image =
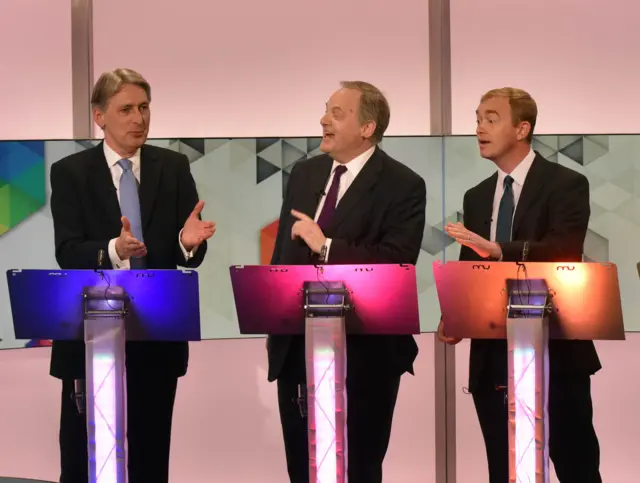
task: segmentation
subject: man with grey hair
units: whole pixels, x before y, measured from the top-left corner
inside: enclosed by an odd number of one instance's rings
[[[104,142],[90,149],[68,156],[51,166],[51,207],[54,223],[56,259],[61,269],[176,269],[178,265],[190,268],[198,267],[203,261],[207,248],[206,241],[215,233],[215,223],[200,220],[204,203],[200,201],[186,155],[146,144],[150,120],[150,85],[141,75],[131,69],[117,69],[100,75],[91,97],[94,121],[104,131]],[[168,473],[172,416],[178,378],[186,374],[188,359],[188,344],[175,342],[128,342],[126,348],[127,394],[128,482],[133,483],[168,483]],[[50,375],[62,380],[62,396],[60,429],[61,483],[88,483],[86,418],[83,409],[75,405],[76,383],[85,377],[83,342],[53,341]]]
[[[320,121],[323,132],[320,148],[325,154],[296,163],[290,175],[282,208],[272,261],[272,265],[339,264],[415,264],[419,256],[426,216],[426,185],[422,177],[388,155],[379,146],[390,121],[390,109],[386,98],[376,86],[362,81],[346,81],[329,99]],[[402,375],[412,371],[418,348],[411,335],[347,335],[347,349],[348,478],[351,483],[381,483],[383,463],[390,439],[393,415]],[[309,457],[306,413],[302,410],[306,385],[304,336],[279,336],[268,338],[269,381],[277,380],[279,407],[290,483],[309,483]]]

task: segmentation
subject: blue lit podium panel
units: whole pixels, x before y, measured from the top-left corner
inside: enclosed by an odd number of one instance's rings
[[[126,340],[181,341],[201,341],[198,278],[198,272],[188,270],[7,270],[7,279],[16,339],[83,340],[86,303],[91,296],[92,310],[111,310],[124,299],[126,314]]]

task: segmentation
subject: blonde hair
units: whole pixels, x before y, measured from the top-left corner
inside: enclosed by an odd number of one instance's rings
[[[144,90],[150,102],[151,99],[151,90],[150,85],[142,75],[132,69],[122,68],[118,68],[111,71],[103,73],[96,82],[93,89],[91,97],[91,104],[93,108],[97,108],[104,110],[107,106],[111,98],[119,92],[124,85],[136,85]]]
[[[375,145],[382,141],[385,132],[388,127],[390,120],[390,109],[389,104],[385,96],[378,88],[371,84],[363,81],[342,81],[340,84],[342,88],[351,89],[359,91],[361,95],[359,109],[359,117],[361,124],[373,121],[376,125],[372,138]]]
[[[506,98],[509,102],[511,110],[512,121],[515,126],[522,122],[526,122],[530,124],[531,128],[527,140],[530,144],[533,140],[534,130],[536,124],[538,111],[536,102],[529,93],[521,89],[509,87],[502,87],[504,88],[494,89],[489,91],[482,96],[481,103],[493,98],[501,97]]]

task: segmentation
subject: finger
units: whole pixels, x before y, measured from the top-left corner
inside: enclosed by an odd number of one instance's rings
[[[200,200],[196,205],[193,211],[192,212],[191,216],[196,217],[198,217],[202,211],[204,207],[205,204],[203,200]]]
[[[142,249],[146,249],[145,245],[134,238],[133,237],[129,237],[129,239],[125,240],[125,249],[133,251],[135,250]]]
[[[122,227],[122,231],[126,232],[130,232],[131,230],[130,223],[127,217],[126,216],[122,216],[121,219]]]
[[[133,252],[133,256],[136,257],[142,257],[146,256],[147,252],[146,248],[144,247],[141,249],[136,250]]]
[[[292,227],[291,234],[292,239],[294,239],[298,236],[300,235],[301,222],[299,221],[298,221],[294,223]]]
[[[202,224],[203,228],[208,229],[215,228],[215,223],[210,221],[206,221],[208,222],[202,222]]]
[[[308,221],[313,222],[313,219],[311,218],[307,215],[297,210],[293,209],[292,208],[291,213],[292,215],[299,220],[304,221]]]

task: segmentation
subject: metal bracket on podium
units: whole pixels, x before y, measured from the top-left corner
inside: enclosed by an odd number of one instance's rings
[[[549,483],[548,452],[548,419],[547,415],[548,393],[548,315],[551,307],[548,287],[544,279],[507,280],[508,297],[507,318],[508,366],[509,461],[510,483],[530,482]]]
[[[88,441],[89,483],[126,483],[125,429],[126,425],[125,390],[125,338],[126,296],[122,287],[88,287],[84,293],[84,330],[86,373],[86,406]]]
[[[343,483],[347,481],[347,430],[346,349],[345,311],[349,309],[348,293],[343,282],[305,282],[304,287],[306,374],[307,384],[307,409],[309,434],[310,482],[327,482]]]

